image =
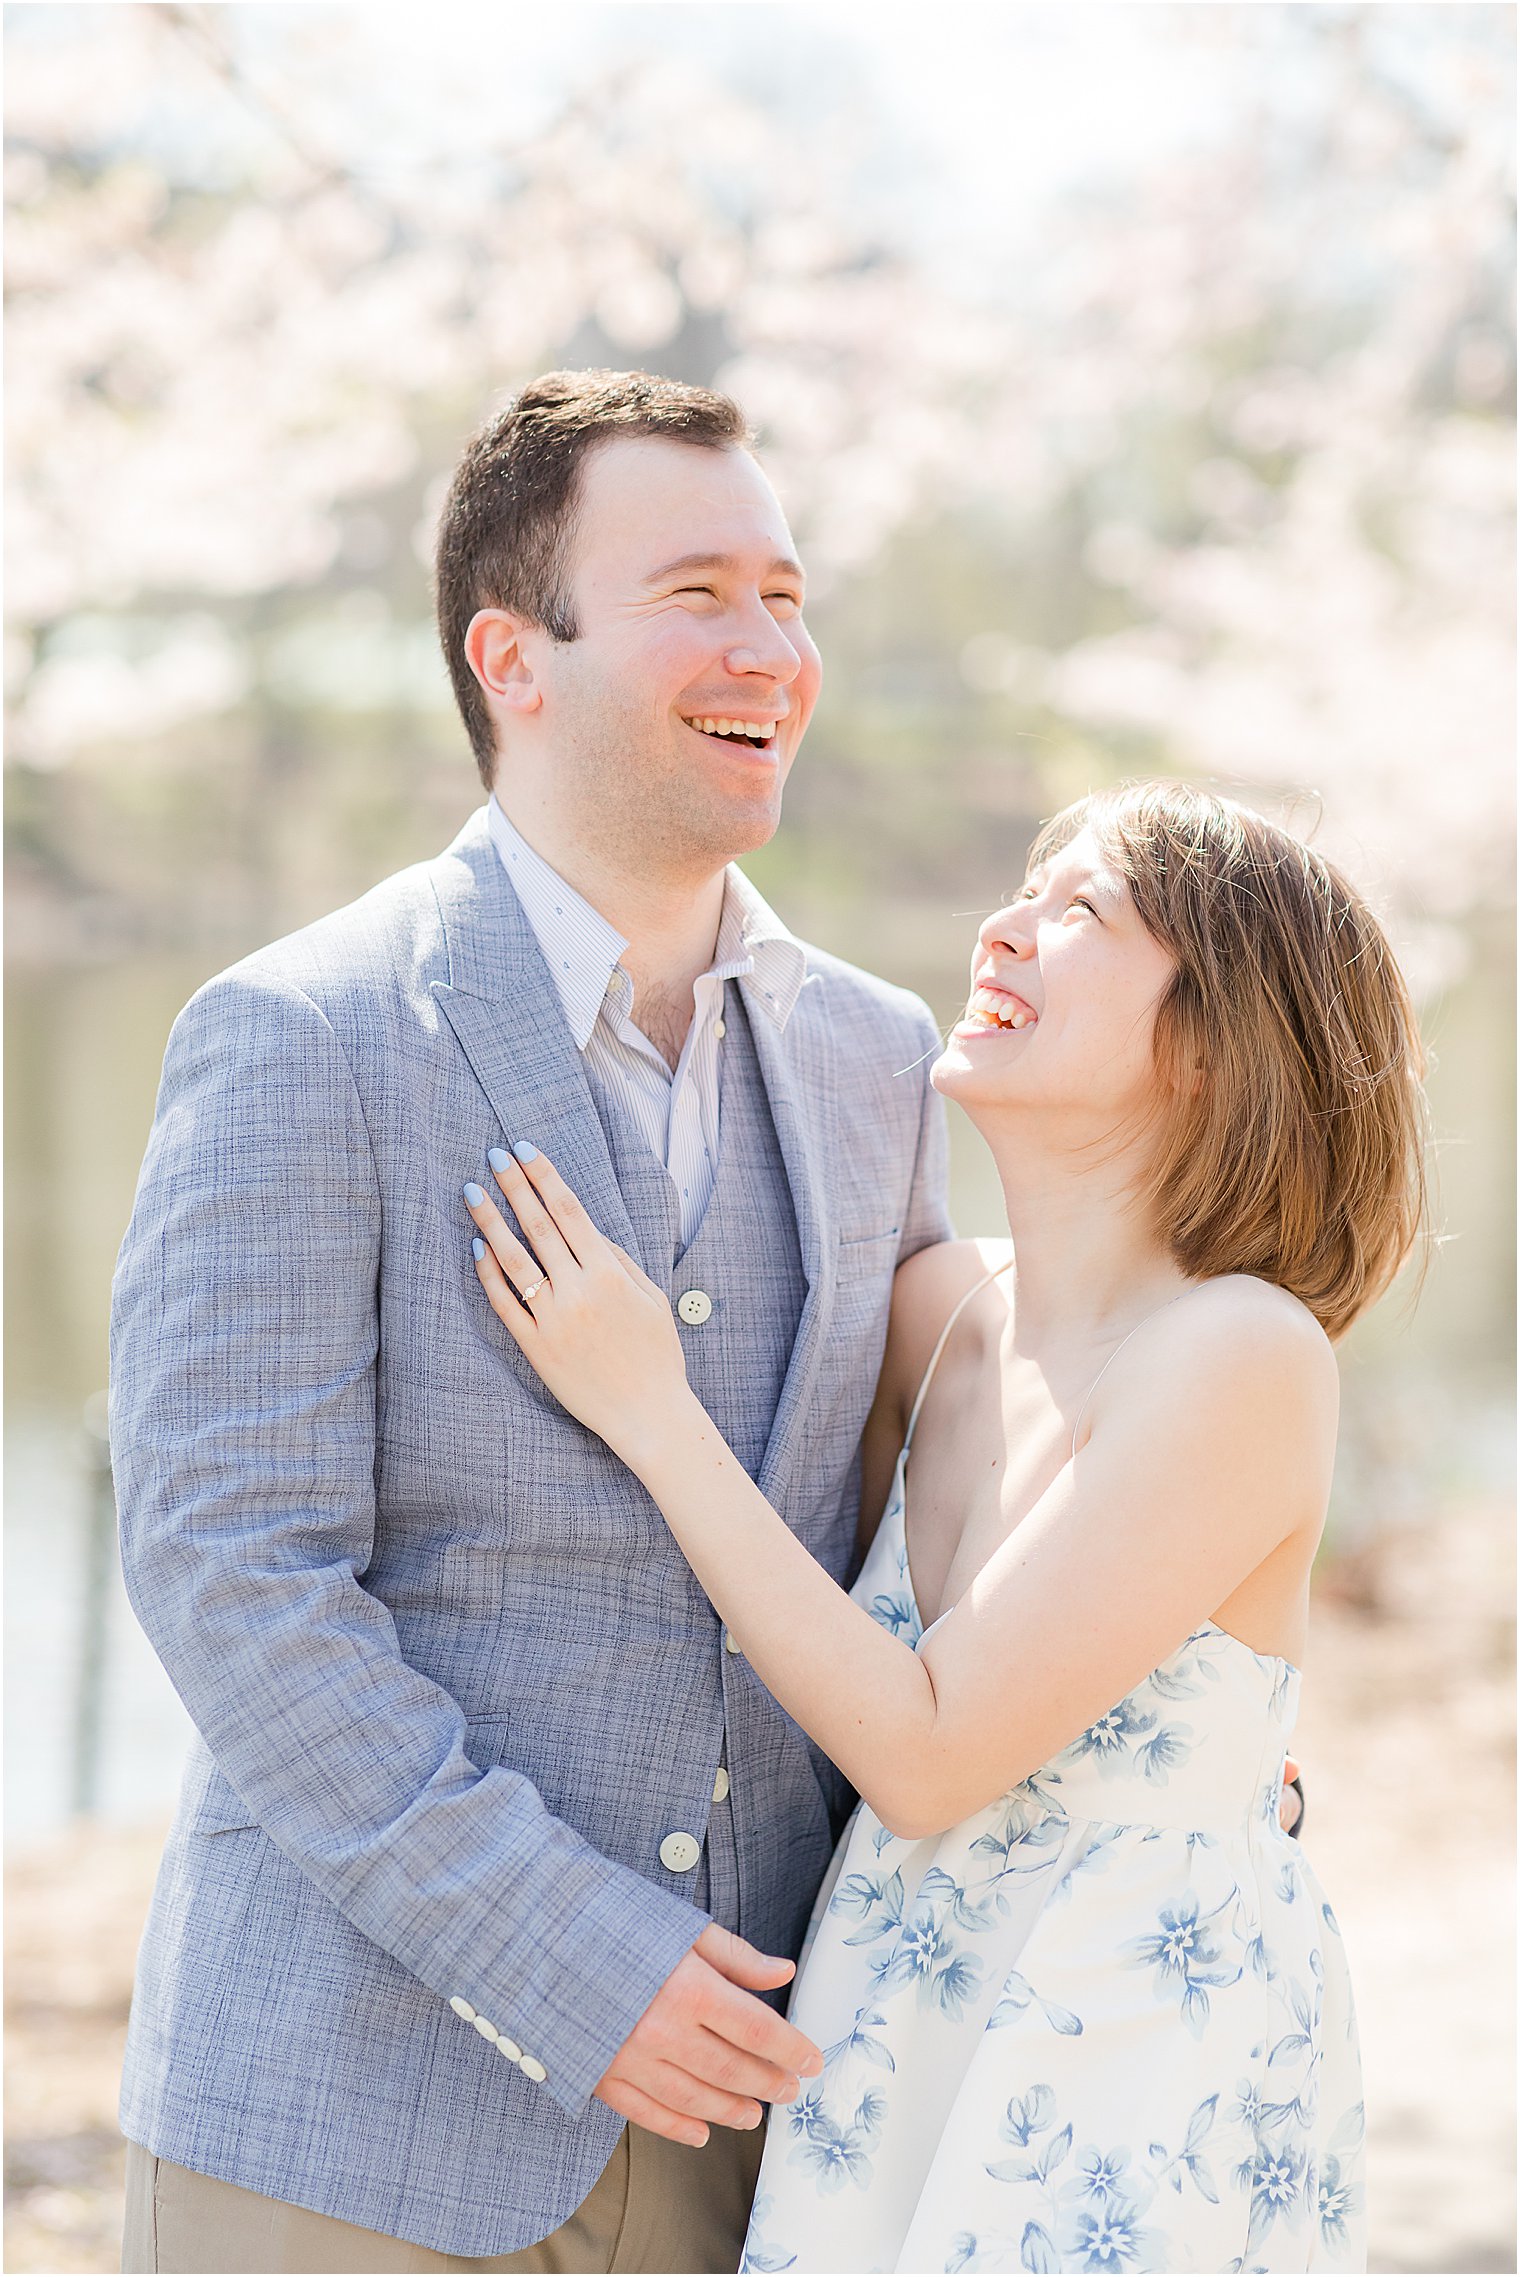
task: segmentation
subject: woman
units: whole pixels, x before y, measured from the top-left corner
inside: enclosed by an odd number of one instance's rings
[[[600,1235],[542,1155],[501,1175],[526,1248],[490,1202],[475,1211],[484,1292],[551,1390],[635,1470],[760,1677],[862,1795],[819,1899],[790,2014],[826,2052],[823,2078],[772,2119],[744,2266],[757,2270],[1297,2270],[1361,2266],[1361,2096],[1350,1987],[1332,1914],[1276,1814],[1305,1641],[1309,1576],[1329,1497],[1338,1393],[1332,1343],[1385,1286],[1413,1243],[1423,1206],[1417,1040],[1405,990],[1376,921],[1331,866],[1269,823],[1203,791],[1153,783],[1083,800],[1045,829],[1021,894],[980,929],[968,1006],[932,1076],[982,1132],[1003,1179],[1012,1243],[946,1243],[902,1266],[866,1452],[864,1512],[881,1521],[852,1594],[840,1591],[761,1498],[689,1390],[667,1298]]]

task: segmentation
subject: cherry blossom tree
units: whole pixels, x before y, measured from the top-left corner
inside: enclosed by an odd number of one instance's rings
[[[1087,780],[1139,768],[1209,774],[1307,816],[1389,902],[1431,978],[1461,962],[1464,912],[1508,899],[1513,473],[1509,43],[1499,10],[1342,7],[1157,10],[1159,73],[1173,41],[1209,43],[1239,84],[1231,121],[1114,186],[1068,190],[1015,260],[996,212],[968,217],[986,248],[980,289],[952,288],[875,222],[868,186],[884,147],[842,104],[806,131],[782,97],[652,41],[610,73],[589,58],[532,124],[477,109],[469,134],[383,111],[360,11],[133,5],[16,10],[9,65],[10,750],[23,849],[72,844],[70,864],[151,933],[174,903],[127,811],[147,800],[171,864],[177,828],[210,830],[205,751],[238,837],[191,927],[235,905],[238,863],[320,899],[323,797],[431,826],[469,784],[428,622],[426,564],[440,491],[461,438],[505,388],[551,362],[642,362],[733,389],[749,409],[812,566],[839,699],[814,731],[830,762],[799,787],[789,858],[858,899],[873,865],[903,885],[963,873],[992,816],[1012,834]]]

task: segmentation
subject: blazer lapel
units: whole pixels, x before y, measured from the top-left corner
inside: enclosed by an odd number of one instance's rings
[[[839,1140],[833,1038],[823,1010],[821,978],[808,975],[785,1028],[779,1030],[763,1008],[753,1007],[750,1023],[793,1200],[807,1293],[758,1482],[762,1492],[781,1509],[801,1439],[809,1400],[833,1307],[837,1252],[837,1223],[831,1169]]]
[[[635,1234],[584,1069],[535,936],[489,839],[481,810],[449,850],[438,898],[448,952],[449,981],[434,981],[431,991],[499,1120],[507,1145],[524,1138],[549,1154],[603,1232],[636,1255],[646,1246]]]
[[[489,839],[482,808],[443,857],[437,893],[448,954],[449,980],[433,982],[431,991],[495,1112],[507,1141],[526,1138],[549,1153],[601,1229],[635,1256],[662,1286],[669,1273],[669,1196],[645,1182],[625,1196],[587,1080],[538,943]],[[750,1025],[793,1201],[807,1292],[759,1478],[760,1489],[781,1508],[793,1467],[834,1301],[838,1230],[831,1170],[839,1144],[834,1047],[819,976],[808,974],[783,1029],[765,1005],[749,1001]],[[745,880],[746,902],[776,925]]]

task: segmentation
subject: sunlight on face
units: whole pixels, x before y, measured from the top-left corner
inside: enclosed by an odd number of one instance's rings
[[[935,1087],[962,1105],[977,1123],[1011,1113],[1059,1118],[1063,1130],[1120,1127],[1144,1113],[1156,1086],[1153,1046],[1155,1012],[1176,967],[1170,953],[1145,930],[1123,878],[1105,861],[1093,833],[1085,829],[1046,864],[1031,872],[1018,896],[983,922],[973,954],[968,1004],[932,1074]]]
[[[803,575],[780,504],[757,461],[740,448],[697,448],[656,438],[629,438],[601,445],[582,467],[575,522],[572,585],[579,637],[564,645],[540,644],[546,715],[564,781],[574,792],[582,834],[639,847],[651,863],[711,869],[767,841],[779,818],[782,789],[817,699],[822,667],[802,621]]]

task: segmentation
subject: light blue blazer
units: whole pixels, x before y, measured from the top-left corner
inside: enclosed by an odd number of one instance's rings
[[[500,2255],[547,2235],[586,2197],[622,2124],[591,2092],[615,2051],[707,1920],[659,1848],[672,1827],[705,1836],[721,1749],[728,1748],[740,1928],[763,1948],[795,1952],[831,1847],[841,1790],[822,1760],[736,1656],[643,1488],[542,1387],[481,1299],[459,1196],[491,1146],[528,1134],[555,1158],[601,1226],[669,1286],[669,1219],[625,1194],[537,943],[488,840],[482,809],[447,852],[209,982],[177,1020],[114,1296],[111,1433],[128,1592],[199,1732],[142,1945],[123,2092],[124,2131],[158,2155],[248,2188],[457,2255]],[[749,1023],[795,1215],[806,1289],[789,1366],[763,1432],[762,1489],[837,1576],[850,1562],[860,1433],[878,1371],[896,1262],[946,1233],[943,1120],[926,1078],[937,1032],[919,1000],[813,949],[788,1023]],[[730,1318],[769,1301],[763,1246],[727,1262]]]

